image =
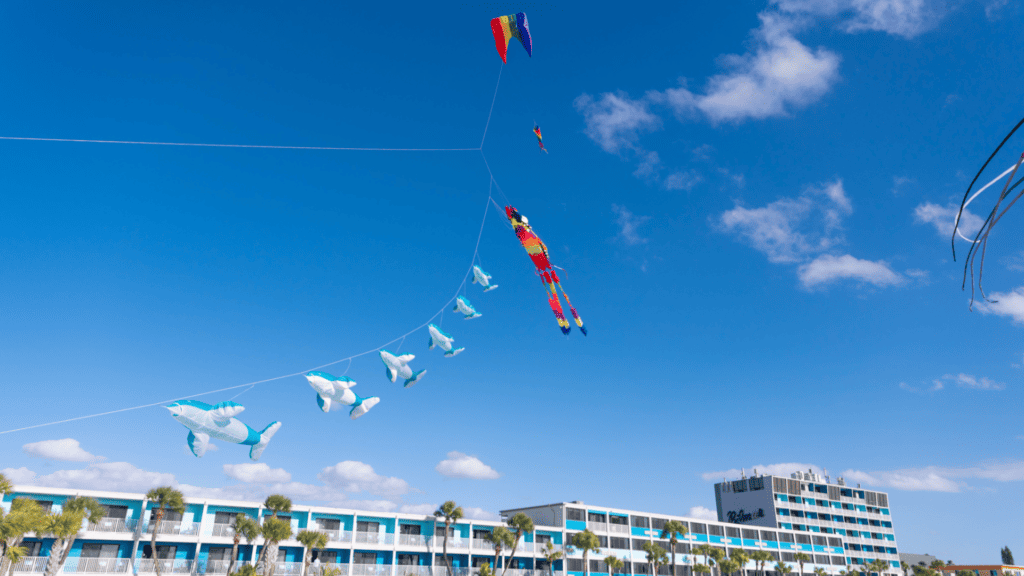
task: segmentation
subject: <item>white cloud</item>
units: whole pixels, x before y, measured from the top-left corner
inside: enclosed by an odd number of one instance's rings
[[[935,228],[939,235],[947,239],[953,234],[959,205],[951,204],[945,207],[928,202],[916,206],[914,213],[915,222],[932,224]],[[961,234],[972,239],[983,224],[983,219],[966,209],[961,216],[959,227]]]
[[[858,259],[850,255],[836,256],[825,254],[808,263],[801,266],[798,271],[798,276],[804,287],[809,289],[833,282],[840,279],[851,279],[881,287],[898,285],[904,282],[904,277],[890,269],[888,265],[882,261],[874,262],[866,260]]]
[[[994,381],[986,377],[978,378],[972,375],[961,373],[956,375],[952,375],[948,374],[943,376],[942,379],[954,383],[961,388],[965,388],[981,390],[993,390],[997,391],[1005,389],[1005,384]],[[937,379],[936,383],[941,384]]]
[[[291,481],[291,475],[282,468],[272,469],[265,463],[245,463],[236,465],[228,464],[223,465],[223,473],[230,478],[247,483],[286,483]]]
[[[910,392],[919,393],[924,391],[920,388],[914,387],[910,385],[905,382],[900,382],[899,387],[904,390]],[[938,380],[933,380],[932,386],[928,388],[928,392],[934,392],[942,390],[944,388],[944,384]]]
[[[905,177],[893,176],[893,186],[891,192],[895,195],[899,194],[903,185],[914,182],[913,178]]]
[[[735,479],[740,477],[741,473],[752,474],[755,469],[758,474],[762,474],[788,477],[795,472],[804,472],[809,469],[818,474],[823,474],[824,472],[821,468],[813,464],[799,463],[780,463],[768,465],[759,464],[748,468],[740,469],[735,468],[726,470],[709,472],[704,473],[700,476],[706,481],[718,481],[723,478],[728,479]]]
[[[911,386],[905,382],[900,382],[899,385],[900,388],[906,391],[913,392],[919,392],[920,390],[916,388]]]
[[[30,484],[35,485],[36,473],[25,467],[15,469],[13,468],[7,468],[0,470],[10,481],[16,485]]]
[[[37,476],[30,480],[33,485],[61,488],[74,488],[131,492],[145,492],[154,487],[176,484],[173,474],[144,471],[126,462],[111,462],[109,463],[94,463],[83,469],[73,470],[60,470],[47,475]]]
[[[652,93],[652,99],[669,104],[679,116],[690,116],[694,110],[699,110],[713,122],[734,121],[785,116],[791,108],[807,106],[819,100],[838,79],[839,56],[822,48],[813,51],[798,41],[792,34],[793,22],[777,14],[764,12],[759,15],[761,27],[754,32],[758,47],[753,54],[723,56],[722,60],[732,71],[711,77],[705,94],[696,94],[684,87],[669,89],[660,94]]]
[[[632,246],[640,244],[647,243],[648,239],[641,236],[639,232],[639,227],[649,220],[650,216],[636,216],[623,206],[612,204],[612,210],[617,214],[616,223],[620,229],[618,236],[628,245]]]
[[[447,459],[441,461],[435,468],[437,472],[445,476],[450,477],[477,479],[496,479],[500,476],[498,472],[486,465],[476,457],[467,455],[456,451],[452,451],[447,454]]]
[[[79,441],[71,438],[56,440],[47,440],[23,445],[22,450],[30,456],[54,460],[74,462],[92,462],[105,459],[88,452],[81,448]]]
[[[944,389],[944,384],[939,380],[933,380],[933,384],[931,388],[929,389],[932,391],[940,391],[940,390]]]
[[[871,485],[913,491],[959,492],[970,487],[963,480],[975,479],[1002,482],[1015,482],[1024,481],[1024,461],[1012,461],[991,463],[965,468],[949,468],[933,466],[914,469],[904,469],[891,471],[865,472],[857,470],[847,470],[841,475],[849,481],[858,482]]]
[[[661,125],[661,119],[648,111],[645,100],[632,100],[624,92],[615,94],[605,93],[597,100],[588,94],[583,94],[574,101],[574,106],[584,117],[586,125],[585,133],[607,152],[616,154],[625,149],[635,149],[640,132],[659,129]]]
[[[358,492],[365,491],[378,496],[396,496],[408,493],[412,490],[407,482],[395,477],[384,477],[374,472],[372,466],[358,461],[344,461],[330,467],[325,468],[318,474],[317,478],[327,484],[349,492]]]
[[[465,518],[480,520],[495,521],[499,520],[500,518],[498,514],[490,512],[478,507],[472,507],[462,506]]]
[[[399,509],[400,513],[431,515],[439,508],[436,504],[406,504],[408,505],[402,505]]]
[[[711,521],[716,521],[718,520],[716,512],[702,506],[695,506],[690,508],[686,516],[690,518],[701,519]]]
[[[695,186],[703,181],[703,176],[692,170],[684,172],[677,172],[670,175],[664,180],[664,187],[669,190],[690,190]]]
[[[839,26],[849,33],[864,31],[879,31],[908,38],[912,38],[932,28],[942,16],[942,11],[937,2],[927,2],[923,0],[776,0],[776,4],[781,11],[793,14],[803,14],[827,17],[843,16],[848,17]]]
[[[999,18],[1001,9],[1008,5],[1009,0],[991,0],[986,3],[984,11],[987,19],[991,21]]]
[[[988,302],[979,300],[975,302],[975,305],[982,314],[992,314],[1000,316],[1008,316],[1017,324],[1024,324],[1024,286],[1017,288],[1010,292],[1004,293],[990,293]]]
[[[738,188],[743,188],[745,185],[745,177],[742,173],[734,174],[725,168],[718,167],[717,169],[720,173],[729,178],[733,180]]]
[[[633,175],[639,178],[648,179],[652,179],[656,177],[661,164],[660,158],[657,152],[650,151],[642,155],[642,159]]]

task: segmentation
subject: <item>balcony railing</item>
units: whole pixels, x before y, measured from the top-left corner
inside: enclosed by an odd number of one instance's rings
[[[603,522],[589,521],[587,523],[587,527],[590,531],[595,532],[607,532],[608,530],[607,528],[608,524]]]
[[[19,562],[14,565],[14,572],[35,573],[44,573],[48,557],[24,557]]]
[[[179,535],[184,535],[193,536],[198,534],[200,525],[199,523],[167,522],[161,522],[159,529],[158,534]],[[145,526],[145,533],[152,534],[155,523],[150,523]]]
[[[162,574],[191,574],[194,563],[194,560],[180,559],[158,559],[159,565]],[[138,559],[136,566],[136,573],[143,574],[155,573],[154,559]]]
[[[354,564],[351,566],[352,572],[351,571],[352,576],[391,576],[393,565],[363,564]]]
[[[196,572],[200,574],[226,574],[231,565],[230,560],[208,560],[205,562],[198,562]],[[235,566],[236,571],[241,565],[247,564],[245,561],[238,561]]]
[[[446,576],[446,569],[443,567],[421,566],[411,565],[397,565],[395,568],[395,576]]]
[[[535,544],[532,542],[520,542],[516,550],[516,554],[523,552],[528,552],[532,553],[535,549]]]
[[[124,573],[128,571],[131,565],[131,560],[127,558],[68,558],[63,567],[63,573]]]
[[[98,523],[88,523],[87,531],[104,532],[134,533],[138,525],[137,519],[127,519],[129,520],[110,518],[103,518]]]
[[[217,537],[225,537],[232,538],[234,535],[234,530],[232,524],[213,524],[211,535]]]
[[[510,569],[505,572],[505,576],[548,576],[547,571],[542,571],[530,569]]]
[[[275,562],[274,575],[277,576],[299,576],[302,574],[303,566],[303,562]]]
[[[307,576],[322,576],[329,570],[338,570],[341,576],[347,576],[349,569],[349,563],[317,563],[313,562],[307,570]]]
[[[352,542],[352,532],[343,530],[319,530],[327,534],[329,542]]]
[[[384,545],[390,545],[394,544],[394,534],[390,533],[362,532],[355,532],[355,543],[364,543]]]
[[[610,533],[616,533],[629,534],[630,532],[629,526],[624,524],[617,524],[611,523],[607,525]]]
[[[472,538],[472,549],[479,549],[494,550],[494,545],[490,542],[484,539],[480,538]]]
[[[399,544],[409,546],[428,546],[428,539],[425,535],[403,534],[399,534]]]

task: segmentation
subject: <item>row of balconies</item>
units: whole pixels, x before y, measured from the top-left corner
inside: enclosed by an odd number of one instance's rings
[[[373,564],[323,564],[315,563],[310,565],[307,576],[319,576],[329,567],[340,569],[343,576],[448,576],[447,568],[443,566],[383,565]],[[62,570],[66,574],[121,574],[131,572],[135,574],[154,574],[154,559],[139,559],[134,562],[127,558],[68,558]],[[201,561],[181,559],[158,560],[162,574],[226,574],[230,566],[230,561]],[[44,573],[48,557],[28,557],[15,564],[13,569],[14,573]],[[302,576],[303,562],[276,562],[274,576]],[[547,576],[550,572],[539,570],[509,569],[504,576]],[[471,568],[453,568],[453,576],[471,576]],[[564,576],[564,572],[558,572],[555,576]],[[244,563],[236,563],[236,567]]]
[[[616,534],[630,534],[630,525],[606,523],[591,521],[587,521],[586,525],[589,530],[593,532],[600,532]]]

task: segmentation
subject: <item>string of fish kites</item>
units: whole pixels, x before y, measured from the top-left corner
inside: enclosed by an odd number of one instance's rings
[[[203,457],[212,439],[250,446],[250,459],[256,462],[282,424],[276,420],[258,432],[236,418],[245,408],[232,400],[212,405],[196,400],[180,400],[166,406],[173,418],[189,429],[187,444],[196,457]],[[505,213],[520,243],[524,247],[545,287],[549,304],[564,335],[572,331],[559,298],[559,290],[580,330],[585,336],[587,332],[582,320],[571,303],[550,260],[546,246],[531,228],[528,219],[511,206],[505,206]],[[350,418],[354,420],[366,414],[381,401],[379,397],[361,397],[352,390],[357,382],[346,376],[337,377],[321,371],[310,371],[304,375],[316,393],[318,405],[325,414],[335,406],[348,406]],[[505,64],[510,38],[517,38],[532,58],[532,41],[525,13],[512,14],[491,19],[491,27],[498,53]],[[382,348],[378,354],[386,369],[386,376],[392,383],[403,378],[406,389],[426,376],[426,369],[415,370],[409,365],[415,358],[414,354],[396,354]],[[428,349],[440,348],[448,358],[458,355],[464,348],[455,348],[454,337],[431,322],[427,327],[429,332]],[[491,276],[475,264],[472,268],[473,284],[479,284],[486,293],[497,288]],[[454,310],[461,313],[467,320],[481,317],[468,298],[460,295],[456,298]],[[540,150],[546,153],[539,126],[535,125],[533,131],[537,139]]]

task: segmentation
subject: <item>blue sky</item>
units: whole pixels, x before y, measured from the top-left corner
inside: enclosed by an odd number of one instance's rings
[[[386,380],[375,353],[325,369],[357,380],[356,392],[382,401],[359,421],[318,411],[313,390],[300,375],[258,385],[238,396],[243,421],[260,430],[274,419],[284,423],[257,465],[244,447],[221,443],[200,460],[186,451],[186,430],[156,407],[0,435],[0,466],[19,483],[142,491],[156,484],[176,483],[189,494],[252,497],[283,491],[302,502],[423,512],[452,497],[479,518],[509,507],[564,500],[697,516],[714,508],[712,481],[755,467],[784,474],[812,466],[889,493],[900,550],[973,563],[998,562],[998,548],[1024,549],[1013,513],[1024,476],[1021,378],[1024,289],[1018,215],[1011,212],[992,236],[985,279],[994,303],[976,302],[972,313],[960,286],[965,242],[953,263],[948,242],[954,209],[975,171],[1021,114],[1013,38],[1022,15],[1017,0],[937,3],[931,0],[781,0],[727,4],[505,3],[394,6],[266,3],[181,8],[102,3],[7,3],[0,7],[1,136],[106,140],[348,147],[478,148],[501,73],[483,151],[501,189],[543,237],[591,334],[560,335],[527,257],[492,205],[483,226],[478,259],[501,289],[464,292],[484,316],[467,322],[446,311],[442,324],[467,351],[451,360],[427,349],[425,328],[400,343],[429,374],[409,390]],[[6,430],[125,408],[293,373],[373,348],[423,323],[454,294],[469,264],[490,186],[481,152],[375,152],[146,146],[0,140],[4,206],[0,214],[0,365]],[[535,39],[532,59],[513,41],[502,70],[487,20],[525,10]],[[1016,161],[1019,139],[994,160],[986,181]],[[538,122],[550,154],[540,154],[530,129]],[[217,403],[242,390],[199,397]],[[972,209],[986,210],[993,188]]]

